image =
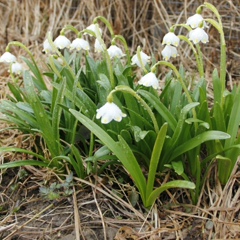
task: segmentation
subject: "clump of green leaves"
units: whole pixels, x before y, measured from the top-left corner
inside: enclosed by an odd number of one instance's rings
[[[174,25],[162,42],[166,45],[162,53],[164,61],[156,61],[147,56],[139,46],[135,55],[131,56],[125,39],[121,36],[115,35],[109,22],[103,17],[95,18],[92,25],[80,31],[72,26],[65,26],[54,42],[50,33],[44,43],[44,50],[47,54],[47,63],[45,71],[40,70],[30,51],[19,42],[8,43],[7,53],[12,46],[19,46],[25,49],[31,59],[23,58],[30,69],[23,72],[21,84],[16,80],[12,61],[11,72],[14,81],[8,84],[12,94],[8,99],[1,102],[0,109],[8,121],[14,124],[21,131],[40,136],[46,148],[37,154],[32,151],[15,148],[0,148],[0,152],[15,151],[29,154],[29,159],[2,164],[0,168],[15,167],[29,165],[51,168],[64,173],[66,164],[80,179],[91,173],[101,174],[108,165],[122,164],[138,189],[143,203],[147,207],[151,207],[162,192],[171,188],[185,188],[190,189],[192,201],[196,203],[208,172],[212,163],[217,160],[219,164],[219,178],[222,184],[226,183],[240,153],[238,131],[240,116],[239,102],[240,95],[238,86],[229,92],[225,87],[226,63],[226,49],[221,18],[216,8],[207,2],[198,8],[196,14],[184,24]],[[208,91],[204,73],[204,65],[201,50],[200,41],[207,44],[208,36],[205,31],[206,21],[219,31],[221,38],[221,57],[219,78],[217,71],[213,71],[214,99],[213,106],[207,96]],[[182,67],[178,68],[168,61],[172,57],[177,57],[177,50],[180,40],[186,41],[196,56],[198,82],[194,83],[192,87],[188,86],[189,80]],[[49,199],[55,199],[69,189],[61,184],[54,183],[49,187],[40,188],[40,192]],[[156,175],[165,171],[169,168],[175,179],[159,186],[155,185]],[[105,23],[111,35],[111,44],[108,49],[97,21]],[[158,73],[161,66],[170,68],[170,70],[161,89],[159,84]],[[89,44],[83,39],[86,33],[95,39],[95,50],[100,56],[91,53]],[[205,19],[200,15],[204,7],[215,14],[216,19]],[[178,36],[174,33],[179,26],[184,27],[189,31],[189,36]],[[72,43],[65,36],[69,30],[78,36]],[[8,54],[2,56],[2,60],[15,61],[13,57]],[[138,80],[136,72],[136,65],[143,76]],[[45,82],[46,77],[50,83],[50,88]],[[121,43],[126,55],[122,52]]]

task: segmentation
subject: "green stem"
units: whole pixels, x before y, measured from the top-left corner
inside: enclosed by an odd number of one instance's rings
[[[98,16],[94,18],[93,22],[95,25],[98,21],[99,20],[103,22],[107,27],[111,35],[111,38],[114,38],[115,35],[112,27],[110,23],[107,19],[102,16]]]
[[[191,96],[183,80],[181,75],[177,69],[172,63],[164,61],[160,61],[156,63],[151,69],[152,72],[155,72],[158,65],[161,65],[166,66],[172,69],[176,76],[182,86],[183,89],[185,93],[189,103],[192,103],[193,101]],[[197,116],[195,108],[192,109],[193,116],[196,120],[197,118]],[[195,129],[196,132],[197,130],[198,125],[197,122],[194,123]]]
[[[101,34],[99,30],[99,27],[97,27],[96,30],[96,37],[97,39],[103,47],[106,60],[109,73],[109,76],[112,89],[115,87],[115,82],[114,78],[113,69],[110,57],[107,50],[106,46],[101,36]],[[96,24],[97,26],[99,25],[97,24]]]
[[[159,132],[159,129],[157,121],[151,109],[147,103],[137,94],[134,90],[127,86],[116,86],[115,89],[110,92],[107,98],[107,100],[111,102],[113,98],[112,94],[116,92],[123,92],[131,94],[136,100],[140,102],[140,103],[143,107],[148,113],[152,120],[156,134],[157,133]]]
[[[223,25],[221,20],[221,16],[215,6],[209,3],[205,2],[203,6],[207,8],[213,12],[217,18],[218,22],[212,19],[208,19],[204,20],[207,21],[215,27],[218,31],[220,35],[221,50],[220,63],[220,79],[222,87],[222,96],[225,90],[226,76],[226,45],[224,33],[223,29]],[[221,105],[223,105],[224,98],[223,97],[221,98],[222,100]]]
[[[194,46],[190,40],[185,36],[181,35],[178,35],[179,38],[184,41],[189,45],[193,52],[196,60],[197,61],[198,71],[200,75],[200,77],[204,77],[204,70],[202,62],[202,58],[200,58],[200,57]]]
[[[199,44],[196,44],[196,46],[198,54],[197,53],[199,68],[198,66],[199,70],[200,77],[204,78],[204,72],[203,57],[202,52]]]
[[[183,89],[187,97],[189,103],[192,103],[193,101],[187,88],[178,70],[177,69],[172,63],[164,61],[158,61],[151,69],[152,72],[155,72],[157,67],[157,66],[161,65],[166,66],[172,69],[180,83],[181,83]]]
[[[76,29],[76,28],[71,25],[68,25],[64,26],[65,27],[61,30],[60,34],[63,35],[64,35],[66,30],[69,30],[73,32],[74,32],[78,37],[80,32]]]

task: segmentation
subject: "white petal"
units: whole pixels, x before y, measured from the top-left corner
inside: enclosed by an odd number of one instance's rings
[[[90,49],[90,45],[89,45],[88,41],[85,40],[80,38],[76,38],[70,45],[69,47],[71,50],[75,49],[79,51],[79,50],[83,49],[88,51]]]
[[[99,53],[104,51],[104,47],[98,40],[97,38],[95,41],[94,48],[95,46],[95,52],[98,52]]]
[[[172,57],[176,58],[174,57],[178,56],[177,50],[176,47],[170,46],[171,45],[166,45],[162,51],[163,52],[161,52],[164,59],[164,60],[168,60]]]
[[[140,55],[142,62],[144,66],[150,61],[150,57],[146,54],[144,52],[140,51]],[[141,67],[141,64],[139,58],[138,60],[138,55],[136,54],[132,57],[131,61],[132,59],[131,65],[134,65],[135,64],[139,67]]]
[[[194,15],[190,17],[187,19],[187,23],[186,24],[191,26],[191,28],[195,28],[199,27],[199,26],[202,22],[204,20],[202,16],[199,14],[194,14]]]
[[[101,36],[102,34],[102,29],[97,26],[99,25],[93,24],[92,24],[85,29],[92,31],[93,31],[96,35],[98,30],[99,30]],[[89,33],[84,33],[84,35],[88,34]]]
[[[12,63],[16,62],[16,57],[12,54],[9,52],[5,52],[0,58],[0,62],[8,63]]]
[[[22,65],[20,63],[16,62],[14,63],[12,63],[11,66],[11,70],[13,74],[21,74],[23,70]]]
[[[100,119],[101,117],[101,122],[104,124],[106,124],[112,121],[113,120],[120,122],[124,116],[125,118],[126,116],[126,114],[122,113],[122,112],[118,106],[112,102],[108,102],[99,109],[97,109],[97,112],[96,119]]]
[[[118,47],[114,45],[111,45],[107,50],[110,57],[110,58],[114,58],[115,57],[120,58],[126,55],[124,54],[123,54],[122,50]]]
[[[151,72],[148,73],[139,80],[138,84],[148,87],[153,87],[154,89],[158,89],[159,87],[159,82],[155,74]]]
[[[193,41],[196,44],[200,42],[200,41],[204,43],[207,43],[209,40],[208,35],[205,31],[205,30],[201,28],[197,28],[195,29],[191,31],[190,30],[189,36],[189,40]]]
[[[165,45],[163,44],[169,45],[173,45],[177,47],[179,45],[180,39],[172,32],[167,33],[165,36],[164,36],[162,44]]]
[[[70,40],[66,37],[62,35],[60,35],[54,40],[54,44],[55,44],[57,48],[62,49],[69,47],[70,43],[71,44]]]

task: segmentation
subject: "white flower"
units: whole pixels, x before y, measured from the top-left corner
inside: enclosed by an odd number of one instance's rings
[[[164,36],[162,44],[165,45],[163,44],[169,45],[173,45],[177,47],[178,46],[180,41],[179,37],[178,37],[172,32],[167,33],[165,36]]]
[[[60,49],[63,49],[69,47],[69,46],[71,43],[69,39],[63,35],[59,35],[54,41],[55,46]]]
[[[107,102],[106,104],[99,109],[97,109],[97,113],[96,118],[99,119],[101,118],[101,121],[103,124],[107,124],[113,120],[120,122],[124,116],[125,117],[126,117],[126,113],[125,115],[118,106],[112,102]]]
[[[45,39],[45,41],[43,43],[43,52],[48,53],[53,52],[52,46],[50,44],[48,40],[49,39]]]
[[[144,66],[150,61],[150,57],[144,53],[145,52],[140,51],[140,55],[142,62]],[[136,54],[132,57],[131,61],[132,59],[131,65],[137,64],[136,65],[140,67],[141,67],[140,59],[139,59],[137,54]]]
[[[86,28],[86,29],[91,31],[95,33],[97,36],[97,31],[99,30],[101,36],[102,34],[102,29],[100,28],[99,27],[97,24],[91,24],[91,25]],[[85,32],[84,34],[89,34]]]
[[[17,74],[20,75],[22,73],[23,69],[21,64],[17,62],[13,63],[11,65],[11,71],[13,74]]]
[[[86,51],[90,50],[90,46],[88,42],[88,41],[85,40],[81,38],[76,38],[70,45],[70,47],[69,45],[70,50],[77,49],[75,50],[80,51],[82,49],[86,50]]]
[[[114,45],[111,45],[107,50],[108,53],[111,59],[115,57],[120,58],[126,55],[124,54],[123,54],[122,50],[118,47]]]
[[[97,38],[96,38],[94,46],[95,48],[95,52],[98,52],[99,53],[104,51],[104,48],[103,44],[100,43]]]
[[[168,60],[172,57],[176,58],[174,57],[178,56],[177,50],[176,47],[168,45],[166,45],[162,51],[163,52],[161,52],[164,59],[164,60]]]
[[[195,29],[191,31],[190,30],[189,36],[189,40],[193,41],[195,45],[196,44],[199,43],[201,41],[202,43],[206,43],[210,40],[208,40],[208,35],[205,31],[205,30],[201,28],[197,28]]]
[[[186,24],[190,26],[192,27],[190,28],[195,28],[199,27],[200,24],[204,21],[203,17],[199,14],[195,13],[197,14],[195,14],[187,19],[187,23]],[[205,24],[204,25],[205,27]]]
[[[156,76],[153,72],[150,72],[148,73],[141,78],[138,82],[138,84],[148,87],[153,87],[154,89],[158,89],[159,87],[159,82]]]
[[[12,54],[9,52],[5,52],[0,58],[0,62],[8,63],[12,63],[16,62],[16,57]]]

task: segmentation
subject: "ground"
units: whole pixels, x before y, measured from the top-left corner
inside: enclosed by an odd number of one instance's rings
[[[240,221],[240,205],[239,201],[240,193],[239,186],[240,174],[239,166],[224,189],[217,183],[215,190],[212,186],[214,179],[210,176],[199,202],[196,207],[188,203],[187,193],[183,191],[174,191],[163,194],[151,209],[145,209],[139,199],[134,207],[129,201],[129,192],[134,188],[129,185],[117,185],[113,174],[108,174],[108,180],[93,175],[84,180],[79,179],[74,177],[71,185],[72,193],[68,194],[62,189],[58,189],[59,197],[52,201],[40,194],[39,187],[48,186],[53,182],[64,182],[64,176],[59,176],[49,170],[42,170],[31,167],[19,169],[9,169],[1,172],[0,221],[0,239],[6,240],[49,239],[71,240],[78,239],[114,240],[151,239],[239,239],[240,235],[239,225]],[[212,176],[217,172],[213,168]]]

